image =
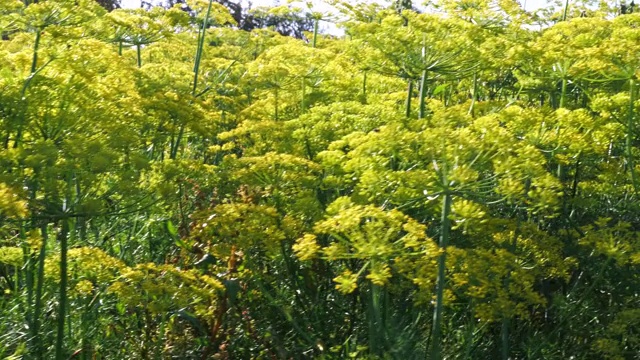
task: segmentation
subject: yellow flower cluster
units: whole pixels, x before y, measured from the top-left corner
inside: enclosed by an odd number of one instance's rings
[[[10,218],[22,218],[26,216],[28,212],[27,203],[16,194],[16,192],[9,188],[6,184],[0,183],[0,216],[4,216]]]
[[[209,316],[213,314],[218,296],[224,287],[221,282],[208,275],[202,275],[196,270],[182,270],[169,265],[159,265],[148,263],[125,269],[115,282],[108,287],[108,292],[115,294],[120,302],[131,307],[144,305],[154,314],[161,314],[173,309],[179,309],[188,307],[193,309],[194,313],[200,316]]]
[[[406,276],[411,277],[415,267],[425,262],[430,264],[439,253],[434,241],[427,237],[425,226],[396,210],[386,211],[371,205],[365,206],[353,204],[348,198],[340,198],[328,207],[330,218],[316,223],[313,234],[306,234],[296,242],[293,249],[300,260],[310,260],[318,257],[329,261],[338,261],[344,259],[360,259],[366,263],[361,269],[347,269],[333,281],[337,283],[336,288],[345,293],[350,293],[356,289],[361,274],[373,284],[382,286],[387,285],[395,270]],[[317,236],[328,237],[331,242],[322,248],[317,242]]]
[[[23,250],[18,247],[0,247],[0,264],[11,265],[9,266],[19,267],[23,265],[24,261],[24,257]]]

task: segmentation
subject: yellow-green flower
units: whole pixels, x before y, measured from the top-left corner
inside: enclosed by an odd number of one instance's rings
[[[310,260],[314,258],[320,248],[316,241],[316,236],[311,234],[305,234],[302,238],[298,239],[293,246],[293,250],[298,258],[302,261]]]
[[[358,276],[357,274],[353,274],[350,270],[346,270],[340,275],[333,279],[337,283],[335,288],[342,293],[347,294],[351,293],[357,289],[357,280]]]

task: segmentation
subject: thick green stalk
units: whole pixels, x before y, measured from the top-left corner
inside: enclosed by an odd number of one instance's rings
[[[427,74],[428,74],[427,69],[424,69],[421,76],[420,86],[419,93],[419,114],[418,118],[423,119],[425,115],[425,100],[426,96]],[[423,61],[425,61],[426,53],[426,48],[425,44],[426,40],[425,36],[423,35],[422,58]]]
[[[55,360],[61,360],[66,359],[64,352],[64,330],[66,317],[67,297],[67,284],[68,278],[67,257],[69,230],[69,220],[65,218],[61,220],[61,230],[58,236],[60,243],[60,276],[59,299],[57,326],[57,333],[55,349]]]
[[[405,114],[407,118],[410,117],[411,113],[411,101],[413,90],[413,79],[409,79],[408,82],[407,96],[405,106]]]
[[[560,95],[559,108],[565,108],[566,101],[567,79],[563,77],[562,82],[561,93]],[[560,181],[564,180],[563,179],[564,169],[563,165],[560,162],[557,167],[557,176]]]
[[[67,295],[68,277],[68,260],[67,262],[70,232],[70,223],[71,219],[67,214],[73,212],[74,205],[73,198],[73,182],[74,174],[70,171],[67,175],[66,187],[67,186],[64,204],[61,210],[64,216],[60,219],[61,223],[61,229],[58,235],[60,246],[60,274],[57,331],[55,350],[55,360],[62,360],[66,358],[64,346],[64,338],[65,322],[71,319],[67,319],[67,309],[68,299]],[[70,330],[68,337],[71,338]]]
[[[566,21],[567,17],[568,10],[569,6],[569,0],[566,0],[564,9],[563,14],[562,21]]]
[[[313,39],[312,43],[312,47],[316,49],[318,31],[319,25],[319,19],[315,17],[314,22]]]
[[[15,273],[13,290],[15,294],[19,294],[22,274],[24,277],[24,284],[27,292],[25,308],[26,308],[25,317],[26,324],[30,330],[34,327],[34,308],[33,304],[34,290],[34,274],[35,268],[34,264],[35,260],[25,234],[25,222],[20,220],[19,227],[20,244],[22,244],[24,257],[24,266],[22,267],[15,266]],[[38,341],[32,341],[30,345],[32,352],[38,344]],[[2,306],[1,301],[0,306]]]
[[[565,108],[566,104],[566,99],[567,83],[567,79],[565,78],[562,79],[562,84],[560,102],[559,107],[561,108]]]
[[[439,246],[443,252],[438,259],[438,272],[436,286],[436,301],[434,311],[432,335],[432,343],[430,360],[442,360],[442,350],[441,346],[442,336],[442,332],[441,328],[442,324],[443,300],[444,288],[446,284],[445,273],[446,251],[449,242],[450,226],[450,221],[449,217],[451,210],[452,196],[447,192],[444,196],[441,219],[441,232]]]
[[[27,293],[26,306],[27,310],[26,315],[26,319],[29,324],[32,320],[33,288],[33,259],[28,245],[29,244],[25,245],[23,250],[25,262],[24,268],[25,282]],[[26,244],[25,226],[24,222],[21,221],[19,225],[19,234],[22,244]]]
[[[38,269],[36,283],[35,303],[33,319],[32,337],[35,350],[35,359],[42,359],[43,357],[41,340],[40,339],[40,320],[42,309],[42,295],[44,283],[44,266],[45,262],[47,241],[48,237],[47,225],[46,223],[41,226],[42,241],[38,259]]]
[[[420,84],[419,103],[419,119],[423,119],[425,116],[425,111],[426,107],[425,100],[426,96],[427,78],[427,70],[423,70],[423,71]]]
[[[184,124],[182,124],[179,129],[179,131],[175,141],[172,146],[170,150],[170,159],[174,160],[177,158],[177,154],[179,149],[179,144],[184,134],[184,128],[185,130]]]
[[[501,360],[508,360],[509,358],[509,334],[510,322],[510,318],[506,317],[502,319],[501,332]]]
[[[26,239],[26,223],[21,220],[19,230],[21,241],[24,247],[25,261],[25,278],[27,293],[27,307],[26,320],[30,327],[33,327],[34,316],[33,307],[34,274],[35,268],[34,264],[36,260],[33,255],[29,244]],[[36,180],[29,186],[31,187],[30,192],[29,203],[33,204],[37,201],[38,193],[38,181]],[[37,219],[32,218],[29,225],[29,228],[33,229],[37,227]],[[35,177],[37,179],[37,173]]]
[[[140,68],[141,66],[141,45],[139,44],[136,45],[137,57],[137,67]]]
[[[32,74],[36,72],[37,66],[38,56],[38,52],[41,36],[41,29],[36,30],[36,36],[34,44],[34,48],[31,67],[30,72]]]
[[[509,341],[510,333],[510,325],[511,317],[508,313],[502,318],[501,331],[501,360],[509,360],[510,345]],[[520,227],[520,222],[521,221],[517,220],[517,225],[511,242],[509,245],[508,250],[513,254],[516,250]],[[509,286],[511,281],[510,274],[508,272],[503,282],[504,290],[508,295],[509,291]]]
[[[382,356],[384,355],[384,335],[386,326],[384,316],[384,312],[385,310],[383,302],[384,294],[384,289],[381,287],[372,283],[370,291],[368,320],[369,334],[369,347],[372,354]]]
[[[635,130],[634,117],[635,89],[635,81],[633,78],[629,80],[629,96],[630,96],[628,112],[627,123],[627,131],[625,144],[627,156],[627,160],[630,171],[632,183],[634,190],[634,192],[638,193],[637,179],[635,169],[635,163],[633,155],[632,142],[633,135]]]

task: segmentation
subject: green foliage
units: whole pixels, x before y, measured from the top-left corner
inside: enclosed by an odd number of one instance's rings
[[[565,13],[527,13],[514,1],[437,1],[430,7],[447,13],[416,13],[406,1],[394,7],[334,1],[344,13],[345,37],[318,35],[309,44],[265,29],[242,31],[224,6],[208,1],[189,2],[190,14],[177,7],[106,11],[93,1],[46,0],[33,3],[0,0],[0,319],[0,358],[163,359],[337,358],[522,359],[635,359],[640,351],[638,300],[640,254],[638,98],[638,14],[608,17],[609,8],[596,11],[574,4]],[[291,17],[293,11],[285,6],[256,12],[257,17]],[[552,25],[534,31],[536,21]],[[327,18],[314,12],[314,21]]]

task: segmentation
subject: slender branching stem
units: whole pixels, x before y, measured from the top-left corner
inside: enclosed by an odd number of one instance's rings
[[[199,69],[201,61],[204,45],[205,36],[208,23],[212,7],[213,0],[210,0],[208,6],[206,14],[203,23],[202,27],[198,35],[198,41],[195,59],[194,66],[194,78],[192,91],[192,95],[195,95],[198,83]]]
[[[636,194],[638,193],[637,178],[635,168],[635,162],[633,154],[633,148],[632,143],[633,135],[635,130],[634,117],[635,89],[636,85],[635,83],[635,79],[631,78],[629,81],[629,104],[627,120],[627,131],[625,144],[627,156],[627,160],[632,182],[633,187]]]
[[[511,315],[506,313],[503,317],[501,327],[501,360],[508,360],[510,351],[510,343],[509,339],[510,337]],[[512,240],[508,247],[509,252],[515,253],[517,246],[517,242],[520,232],[520,220],[516,218],[516,228],[514,232]],[[503,283],[505,293],[509,294],[509,288],[511,281],[511,276],[508,272]]]
[[[58,235],[58,237],[60,244],[60,275],[59,298],[57,324],[57,332],[55,348],[55,360],[63,360],[68,357],[64,354],[64,329],[66,317],[67,297],[68,267],[67,269],[68,238],[69,236],[69,220],[64,218],[61,222],[61,229]]]
[[[37,67],[38,55],[38,51],[41,38],[41,29],[38,28],[36,32],[36,36],[34,44],[34,48],[31,67],[30,72],[32,74],[36,72]]]
[[[317,16],[314,20],[313,38],[312,45],[313,48],[316,48],[317,42],[318,31],[319,25],[319,19]]]
[[[409,79],[408,81],[407,94],[405,106],[405,115],[407,118],[410,117],[411,113],[411,101],[413,90],[413,79]]]
[[[142,64],[141,57],[141,45],[139,44],[136,45],[137,59],[137,67],[140,68]]]
[[[425,116],[426,103],[425,105],[426,98],[427,78],[428,73],[427,70],[423,70],[421,78],[420,86],[419,101],[419,119],[423,119]]]
[[[450,231],[450,221],[449,217],[451,212],[452,196],[448,191],[444,194],[442,207],[439,245],[442,252],[438,259],[438,264],[436,286],[436,300],[434,309],[431,352],[430,360],[442,360],[442,348],[441,344],[442,340],[443,297],[446,281],[445,277],[446,249],[449,243]],[[447,184],[446,175],[443,183]]]
[[[303,77],[302,76],[301,83],[301,109],[300,113],[303,114],[304,114],[306,106],[305,102],[306,90],[306,79]]]
[[[40,321],[42,310],[42,297],[44,282],[44,268],[48,235],[47,224],[43,223],[41,226],[41,231],[42,241],[38,257],[35,299],[35,303],[33,317],[33,324],[32,335],[35,352],[35,359],[43,359],[42,346],[40,336]]]
[[[565,108],[566,106],[566,101],[567,83],[567,79],[563,77],[562,81],[561,94],[559,106],[561,108]]]

